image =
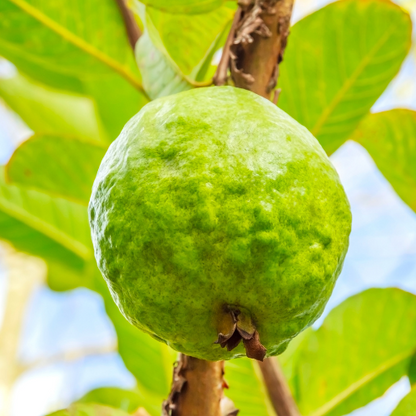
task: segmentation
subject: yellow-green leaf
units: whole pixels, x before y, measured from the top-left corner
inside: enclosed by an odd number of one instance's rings
[[[362,121],[352,135],[351,138],[364,146],[374,160],[381,172],[390,183],[401,198],[416,212],[416,112],[411,110],[397,109],[368,115]]]
[[[288,46],[284,60],[280,67],[281,73],[279,84],[282,90],[278,105],[311,131],[328,153],[334,152],[350,135],[397,73],[410,47],[412,26],[409,15],[397,5],[389,1],[379,0],[342,0],[329,5],[298,22],[291,30]]]
[[[13,154],[7,165],[7,172],[8,178],[12,183],[21,185],[66,198],[87,206],[90,196],[93,182],[107,147],[91,142],[86,142],[73,137],[61,137],[46,135],[35,135],[20,145]]]

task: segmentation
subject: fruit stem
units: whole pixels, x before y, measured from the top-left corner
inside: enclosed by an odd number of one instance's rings
[[[288,386],[286,380],[276,357],[270,357],[272,358],[267,358],[262,362],[258,362],[268,393],[271,402],[278,416],[300,416],[297,406]]]
[[[180,354],[173,372],[173,380],[171,390],[168,399],[163,402],[162,413],[163,416],[232,416],[237,415],[238,411],[234,406],[230,406],[230,401],[223,396],[223,389],[228,387],[223,377],[224,373],[224,361],[219,361],[215,362],[207,361],[191,357],[184,354]]]

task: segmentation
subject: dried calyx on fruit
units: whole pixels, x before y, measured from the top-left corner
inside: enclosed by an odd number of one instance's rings
[[[268,100],[248,91],[230,87],[196,89],[156,100],[148,104],[130,120],[104,157],[96,178],[89,207],[89,216],[96,259],[115,301],[126,318],[134,325],[175,349],[193,357],[214,361],[247,355],[258,360],[281,353],[293,337],[313,323],[323,311],[339,274],[348,247],[351,219],[349,204],[336,172],[319,143],[307,130]]]

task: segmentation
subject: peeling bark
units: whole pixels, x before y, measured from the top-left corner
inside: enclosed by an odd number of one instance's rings
[[[232,416],[237,415],[238,411],[229,399],[225,398],[223,394],[223,389],[228,387],[224,379],[224,361],[212,362],[206,361],[180,354],[173,372],[173,380],[171,390],[168,399],[164,401],[162,408],[162,416]]]
[[[289,33],[290,21],[294,0],[240,0],[236,16],[238,20],[234,22],[227,41],[223,53],[224,61],[220,61],[214,80],[214,85],[224,85],[226,77],[224,74],[224,62],[227,63],[235,86],[250,90],[270,100],[271,93],[276,86],[279,73],[279,65],[282,61]],[[274,95],[273,101],[277,100],[278,94]]]

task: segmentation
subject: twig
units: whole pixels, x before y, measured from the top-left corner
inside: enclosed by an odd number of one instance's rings
[[[173,373],[173,380],[171,390],[168,399],[164,401],[162,408],[162,416],[236,416],[238,411],[230,404],[230,400],[224,399],[223,393],[223,389],[228,387],[223,378],[224,372],[224,361],[215,362],[207,361],[180,354]]]
[[[229,32],[224,46],[220,61],[217,68],[216,72],[213,78],[213,83],[217,86],[221,86],[225,84],[227,80],[228,75],[227,75],[230,62],[230,48],[233,43],[235,35],[235,31],[240,20],[242,11],[240,7],[239,7],[236,12]]]
[[[258,362],[259,367],[260,367],[267,390],[272,404],[278,416],[300,416],[299,412],[283,373],[276,358],[267,358],[262,362]]]
[[[118,6],[123,18],[125,27],[128,37],[131,46],[134,52],[135,45],[137,41],[141,36],[141,32],[136,22],[133,14],[131,10],[127,6],[125,0],[116,0]]]

